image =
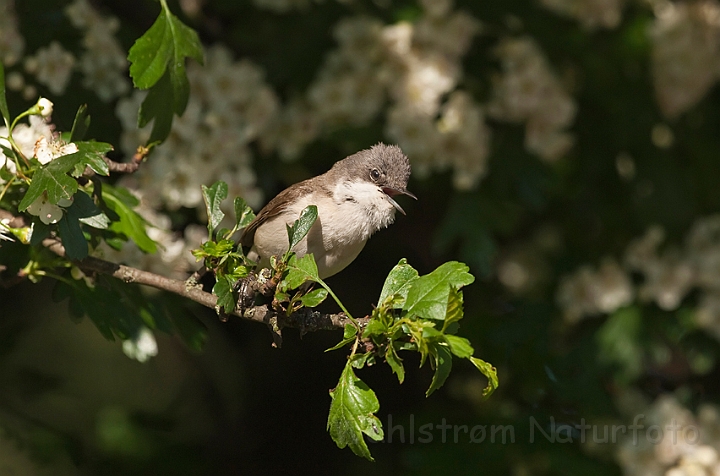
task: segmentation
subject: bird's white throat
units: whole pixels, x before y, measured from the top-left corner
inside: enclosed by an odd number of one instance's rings
[[[330,190],[331,196],[319,191],[304,195],[297,200],[279,217],[263,224],[257,229],[253,249],[249,255],[253,259],[262,258],[261,265],[267,266],[270,256],[284,253],[288,245],[285,227],[297,219],[301,211],[309,205],[316,205],[318,209],[318,218],[308,234],[293,250],[300,256],[311,252],[316,260],[321,278],[328,277],[342,270],[356,258],[371,235],[380,229],[388,226],[394,221],[395,209],[381,189],[377,185],[361,180],[340,182]]]

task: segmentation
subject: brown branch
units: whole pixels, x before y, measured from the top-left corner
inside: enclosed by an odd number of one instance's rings
[[[139,146],[132,158],[130,162],[117,162],[105,156],[102,157],[103,161],[107,164],[109,172],[129,174],[135,173],[149,153],[150,149],[143,146]],[[90,167],[86,167],[83,176],[88,178],[96,174]]]
[[[255,294],[271,295],[274,290],[273,283],[258,279],[254,273],[244,283],[237,308],[226,313],[252,321],[261,322],[270,327],[277,346],[281,344],[280,333],[283,328],[299,328],[303,333],[313,331],[342,329],[352,321],[343,313],[325,314],[308,308],[304,308],[288,316],[284,313],[278,313],[269,305],[246,305],[253,302]],[[216,311],[217,297],[211,293],[205,291],[191,280],[185,281],[174,279],[128,266],[93,257],[87,257],[73,263],[84,271],[108,275],[128,283],[134,283],[148,286],[184,297]],[[66,258],[65,248],[59,239],[51,237],[43,240],[42,245],[57,255]],[[15,216],[8,212],[0,209],[0,219],[8,219],[11,226],[15,228],[28,226],[23,216]],[[367,322],[368,318],[355,319],[363,327]]]
[[[127,283],[133,283],[145,285],[161,290],[167,291],[192,300],[208,308],[216,309],[217,297],[211,293],[204,291],[197,285],[193,285],[187,282],[163,276],[128,266],[111,262],[93,257],[87,257],[74,263],[82,270],[111,276]],[[287,316],[283,313],[279,313],[267,305],[251,306],[243,309],[237,308],[228,313],[248,320],[265,323],[271,327],[278,334],[284,327],[299,328],[304,332],[310,331],[342,329],[352,321],[343,313],[333,314],[324,314],[308,308],[304,308]],[[54,238],[47,238],[41,243],[48,249],[59,256],[65,257],[65,250],[61,242]],[[258,281],[251,281],[253,290],[258,292],[263,284]],[[366,319],[358,319],[360,325],[365,324]]]
[[[137,171],[141,164],[150,152],[149,148],[143,146],[139,146],[132,158],[130,162],[124,163],[116,162],[106,157],[102,157],[108,166],[110,172],[131,174]]]

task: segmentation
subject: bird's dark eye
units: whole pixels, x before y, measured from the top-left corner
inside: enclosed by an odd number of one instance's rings
[[[370,173],[372,179],[374,180],[378,180],[380,176],[380,172],[376,169],[372,169]]]

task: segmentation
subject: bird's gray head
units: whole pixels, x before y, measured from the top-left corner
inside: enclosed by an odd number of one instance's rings
[[[364,180],[377,185],[387,196],[391,204],[399,211],[404,214],[404,210],[398,205],[392,197],[399,194],[404,194],[416,199],[414,195],[406,189],[411,172],[410,164],[407,157],[398,146],[379,143],[370,148],[358,152],[336,163],[332,168],[331,172],[355,180]]]

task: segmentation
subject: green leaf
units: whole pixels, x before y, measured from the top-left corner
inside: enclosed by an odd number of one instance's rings
[[[79,191],[74,195],[72,205],[67,209],[67,213],[70,218],[74,218],[87,225],[98,229],[107,229],[110,223],[109,219],[99,208],[94,202],[90,195],[83,191]]]
[[[326,299],[328,295],[328,291],[324,288],[320,288],[312,291],[302,296],[301,300],[302,304],[306,307],[316,307]]]
[[[452,353],[456,356],[460,358],[470,358],[473,354],[474,350],[470,343],[468,339],[453,335],[447,334],[445,338],[449,346]]]
[[[50,203],[56,204],[62,199],[70,200],[78,188],[78,182],[66,174],[82,159],[80,153],[75,153],[60,157],[50,162],[36,171],[33,176],[32,181],[28,190],[18,206],[19,211],[24,211],[37,199],[46,191]]]
[[[36,246],[40,245],[45,238],[49,237],[52,229],[50,225],[45,224],[37,217],[33,217],[32,223],[33,225],[33,229],[29,244],[32,246]]]
[[[208,224],[207,226],[210,238],[211,236],[212,238],[213,232],[225,216],[221,209],[221,202],[227,198],[228,192],[228,184],[222,181],[217,181],[209,188],[204,185],[201,186],[203,198],[205,203],[208,217]]]
[[[346,324],[344,328],[343,340],[334,346],[324,351],[327,352],[339,349],[354,341],[357,334],[358,330],[354,325],[350,324]]]
[[[318,216],[317,206],[313,205],[309,205],[301,212],[299,218],[294,222],[292,226],[287,225],[287,230],[289,241],[289,246],[288,251],[290,251],[305,237],[316,220]]]
[[[102,191],[102,199],[109,209],[117,215],[118,220],[111,223],[110,230],[122,234],[135,243],[140,249],[146,253],[154,253],[157,248],[156,243],[147,235],[146,228],[146,221],[132,209],[139,204],[138,200],[128,191],[122,188],[116,188],[107,184],[103,184]]]
[[[225,312],[230,312],[235,308],[236,302],[236,298],[233,289],[235,281],[231,276],[217,276],[217,280],[211,292],[217,296],[217,306],[224,308]]]
[[[433,358],[432,362],[433,362],[435,368],[435,372],[432,379],[431,384],[426,393],[426,396],[430,396],[433,392],[441,387],[449,375],[452,367],[452,355],[448,347],[439,343],[435,343],[429,347]]]
[[[487,387],[483,390],[482,395],[484,398],[488,398],[497,388],[499,385],[496,368],[490,364],[478,358],[473,357],[469,357],[469,359],[478,370],[485,375],[488,379],[488,383]]]
[[[5,77],[4,68],[2,62],[0,62],[0,113],[4,117],[5,124],[9,126],[10,118],[9,109],[7,104],[5,84]]]
[[[231,253],[235,244],[232,240],[221,240],[217,242],[211,241],[203,243],[200,248],[192,251],[192,253],[198,260],[206,257],[221,258]]]
[[[171,131],[173,116],[173,111],[170,104],[173,100],[170,82],[169,73],[165,73],[159,82],[152,87],[143,101],[140,107],[138,115],[138,127],[145,127],[149,122],[154,121],[148,144],[158,143],[164,141]]]
[[[453,324],[458,322],[464,317],[463,304],[463,296],[462,292],[451,288],[449,292],[445,319],[442,330],[444,333]]]
[[[78,176],[84,171],[85,166],[89,166],[98,173],[107,173],[107,166],[101,157],[112,148],[110,144],[91,141],[77,143],[78,152],[59,157],[38,169],[34,174],[29,188],[19,205],[19,210],[23,211],[46,191],[50,203],[57,204],[60,199],[70,199],[78,189],[78,182],[67,174],[72,171]]]
[[[104,160],[105,154],[113,149],[112,145],[107,143],[92,141],[82,141],[76,143],[78,150],[77,154],[81,155],[81,159],[73,168],[72,176],[78,177],[84,173],[86,166],[89,166],[95,173],[106,176],[109,176],[109,169],[107,164]]]
[[[382,424],[374,414],[379,410],[379,403],[375,394],[363,381],[356,377],[352,368],[352,362],[348,360],[335,389],[330,391],[331,403],[327,425],[327,429],[336,445],[341,449],[347,446],[357,455],[374,462],[362,434],[364,434],[376,441],[382,440],[383,436]]]
[[[173,113],[179,115],[184,112],[189,96],[189,85],[185,69],[185,57],[192,57],[200,63],[204,62],[202,46],[196,32],[184,24],[168,10],[164,3],[160,14],[149,30],[136,41],[129,51],[130,73],[136,88],[151,90],[142,105],[139,120],[140,127],[155,118],[150,143],[165,140],[170,130]]]
[[[148,324],[142,320],[142,307],[146,306],[147,298],[136,292],[137,297],[131,298],[128,291],[132,291],[133,287],[113,278],[104,279],[99,276],[97,285],[92,288],[87,287],[84,281],[70,279],[58,283],[53,295],[54,299],[70,297],[69,307],[75,316],[87,315],[105,338],[112,341],[116,336],[123,340],[135,336],[140,328]]]
[[[381,336],[387,333],[389,329],[386,323],[380,319],[372,318],[365,327],[363,333],[363,337],[365,338],[373,336]]]
[[[234,208],[236,220],[235,229],[237,230],[245,228],[255,219],[255,214],[251,208],[247,204],[245,200],[241,197],[236,197],[234,200]]]
[[[90,124],[90,117],[87,113],[87,105],[81,105],[78,109],[72,127],[70,135],[69,142],[76,142],[81,141],[84,137]]]
[[[389,345],[386,352],[385,357],[393,372],[397,375],[399,383],[402,384],[404,380],[405,373],[404,372],[404,367],[402,363],[402,359],[399,358],[393,345]]]
[[[69,259],[76,260],[80,260],[88,256],[88,243],[82,231],[78,218],[70,215],[69,213],[64,213],[62,218],[58,223],[58,229],[66,255]]]
[[[295,255],[292,255],[287,265],[288,273],[281,283],[280,288],[285,289],[295,289],[297,288],[307,281],[319,281],[318,270],[313,256],[311,253],[299,258]]]
[[[401,308],[404,303],[408,293],[409,288],[412,283],[418,276],[418,272],[412,266],[408,264],[406,259],[402,258],[396,266],[389,273],[384,283],[378,303],[379,307],[389,297],[395,295],[399,295],[403,298],[392,305],[396,308]]]
[[[474,278],[468,271],[467,265],[453,261],[442,264],[435,270],[427,275],[419,277],[412,282],[403,308],[412,314],[428,319],[444,320],[446,316],[451,289],[458,289],[473,282]]]

